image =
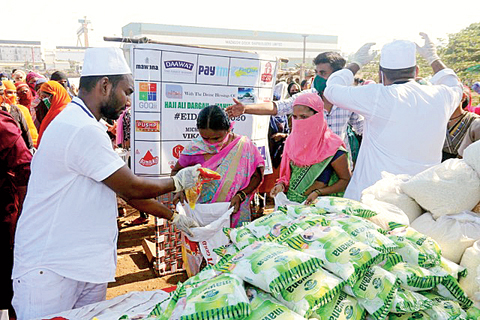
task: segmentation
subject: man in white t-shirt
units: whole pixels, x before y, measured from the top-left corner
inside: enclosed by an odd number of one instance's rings
[[[117,48],[92,48],[86,50],[78,98],[74,99],[51,123],[45,132],[40,146],[32,161],[32,171],[22,213],[18,221],[15,238],[13,278],[14,296],[12,303],[19,319],[36,318],[98,302],[106,298],[107,283],[115,280],[117,234],[117,209],[116,194],[127,200],[133,206],[143,211],[171,221],[181,230],[186,232],[197,223],[184,215],[175,215],[166,207],[152,199],[164,193],[181,190],[193,186],[198,178],[197,168],[181,170],[175,177],[154,180],[136,177],[113,149],[105,126],[98,121],[102,118],[116,119],[129,104],[134,88],[133,78],[121,50]]]
[[[347,68],[333,73],[327,81],[325,96],[329,101],[339,107],[359,114],[364,117],[364,127],[363,138],[353,176],[343,196],[360,201],[362,191],[380,179],[382,171],[397,174],[407,174],[414,175],[440,162],[446,131],[446,125],[455,108],[459,105],[462,95],[462,86],[454,72],[443,64],[436,53],[435,47],[426,34],[421,33],[425,40],[425,46],[416,48],[414,42],[397,40],[382,47],[380,63],[380,77],[382,84],[372,84],[367,86],[353,87],[354,76],[360,67],[373,59],[370,49],[373,43],[363,46],[356,54],[354,60]],[[430,63],[435,74],[430,81],[434,85],[428,86],[419,84],[414,80],[419,71],[416,62],[416,50]]]

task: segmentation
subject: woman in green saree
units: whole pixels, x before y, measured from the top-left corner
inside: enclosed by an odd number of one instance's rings
[[[286,192],[287,198],[292,201],[309,204],[319,196],[329,195],[334,196],[342,196],[351,177],[351,173],[349,169],[347,155],[343,141],[329,129],[323,115],[323,102],[317,94],[307,93],[299,96],[295,101],[293,108],[293,120],[292,131],[286,141],[280,169],[280,177],[271,192],[272,197],[281,192]]]

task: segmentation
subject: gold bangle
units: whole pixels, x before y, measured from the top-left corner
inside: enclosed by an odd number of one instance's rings
[[[322,196],[322,193],[320,189],[315,189],[314,192],[315,192],[319,195],[317,196]]]
[[[241,200],[241,202],[245,201],[247,197],[245,192],[244,191],[241,191],[237,192],[237,195],[239,195]]]

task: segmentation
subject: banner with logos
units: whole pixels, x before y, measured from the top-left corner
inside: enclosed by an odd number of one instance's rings
[[[259,55],[254,53],[164,44],[133,44],[128,52],[135,83],[135,91],[132,98],[131,154],[131,162],[133,173],[142,176],[157,177],[170,174],[182,151],[189,141],[199,135],[196,126],[197,115],[203,107],[214,104],[225,107],[234,103],[232,98],[236,98],[246,104],[266,102],[272,101],[278,63],[275,58]],[[267,136],[269,121],[269,116],[242,115],[234,119],[233,131],[238,134],[247,136],[257,145],[266,162],[265,174],[272,173]]]

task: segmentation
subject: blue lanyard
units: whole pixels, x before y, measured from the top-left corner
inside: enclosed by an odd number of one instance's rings
[[[94,118],[95,117],[80,104],[74,101],[71,102],[79,106],[90,118]]]

